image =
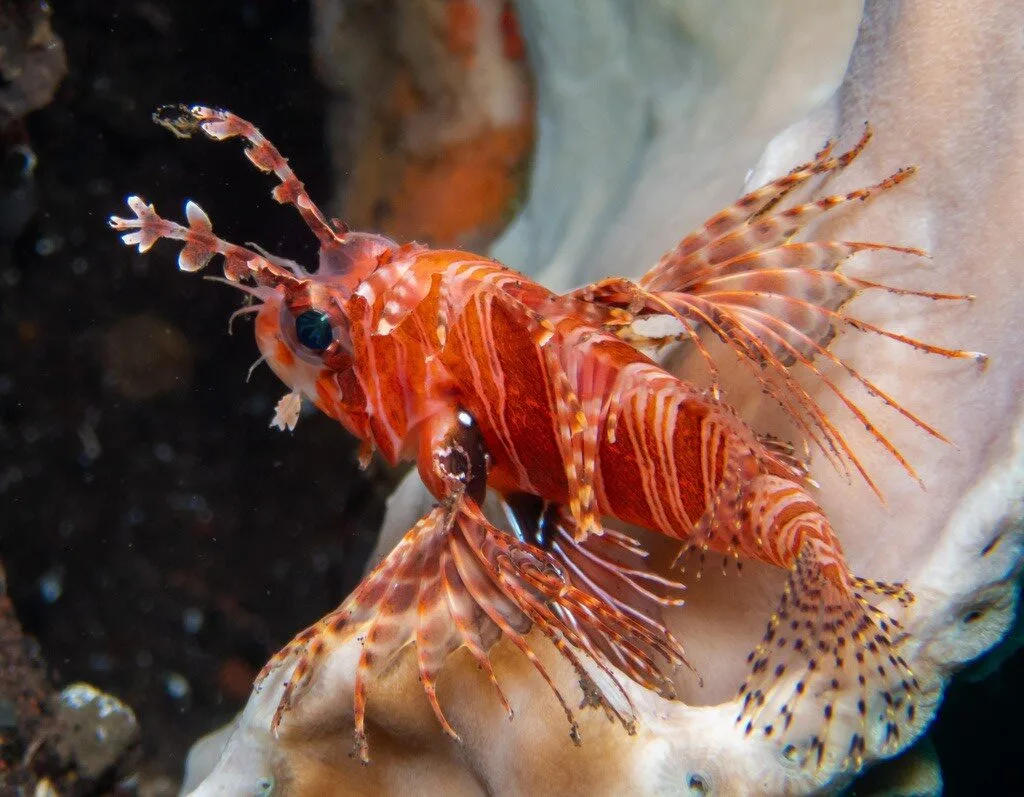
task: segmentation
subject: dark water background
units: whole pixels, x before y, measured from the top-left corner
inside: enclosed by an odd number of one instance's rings
[[[38,158],[32,187],[36,211],[16,235],[0,241],[0,548],[14,605],[27,634],[38,640],[55,684],[85,680],[125,700],[137,712],[143,732],[143,772],[178,777],[188,744],[233,716],[245,701],[251,678],[277,646],[338,603],[357,580],[373,542],[387,488],[386,474],[357,472],[351,439],[335,425],[319,417],[304,417],[294,436],[267,429],[272,406],[284,391],[265,367],[244,381],[256,353],[248,321],[240,321],[233,337],[226,335],[226,318],[240,303],[234,291],[176,271],[173,248],[161,246],[144,258],[122,246],[105,223],[136,192],[174,219],[187,197],[200,203],[226,239],[257,242],[275,252],[309,262],[315,252],[311,237],[293,213],[270,200],[270,181],[247,165],[236,144],[176,139],[150,122],[150,111],[162,103],[181,102],[225,106],[257,122],[284,153],[316,199],[331,196],[324,128],[324,101],[310,66],[307,2],[69,0],[54,3],[53,25],[68,49],[69,72],[52,104],[27,119],[28,141]],[[989,679],[952,686],[933,734],[950,794],[1010,794],[1019,784],[1024,659],[1019,653]]]
[[[271,181],[250,167],[237,143],[176,139],[149,120],[157,104],[180,102],[225,106],[260,122],[318,198],[330,196],[321,91],[310,73],[308,4],[288,2],[150,2],[77,0],[56,5],[53,25],[67,47],[70,70],[53,103],[27,120],[28,139],[38,158],[34,181],[39,211],[14,241],[4,242],[0,363],[0,457],[3,553],[11,593],[26,633],[37,638],[58,684],[83,679],[125,700],[139,715],[149,765],[177,777],[190,742],[232,717],[247,697],[252,677],[277,647],[342,600],[358,579],[374,540],[385,494],[356,469],[352,440],[336,425],[318,416],[303,419],[294,435],[267,429],[274,403],[285,391],[268,369],[259,367],[246,385],[246,372],[257,355],[249,320],[238,321],[234,337],[226,335],[228,314],[241,304],[237,292],[178,272],[172,246],[142,256],[122,245],[105,223],[111,213],[125,213],[124,196],[138,192],[171,218],[179,218],[186,197],[202,204],[223,236],[310,261],[315,249],[302,221],[270,199]]]

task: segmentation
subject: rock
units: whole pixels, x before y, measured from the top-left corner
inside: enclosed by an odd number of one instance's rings
[[[419,240],[478,249],[487,245],[505,224],[522,187],[534,131],[533,105],[525,60],[512,2],[505,0],[400,0],[390,3],[329,1],[315,4],[314,50],[321,77],[334,93],[329,109],[329,129],[340,181],[344,186],[340,214],[352,228],[371,228],[401,240]]]
[[[63,729],[63,739],[70,749],[80,775],[88,779],[97,779],[123,763],[127,754],[140,738],[140,730],[133,710],[118,699],[84,683],[74,683],[63,689],[59,696],[56,713]]]
[[[42,0],[17,0],[3,5],[0,13],[0,128],[49,102],[67,71],[67,61],[62,41],[53,31],[50,24],[51,8]]]

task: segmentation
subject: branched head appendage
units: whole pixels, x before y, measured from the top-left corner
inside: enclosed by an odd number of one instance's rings
[[[330,222],[310,198],[303,184],[274,145],[251,123],[228,111],[201,106],[166,105],[159,108],[153,113],[153,120],[180,137],[190,137],[199,131],[217,142],[238,136],[248,144],[245,155],[263,173],[274,173],[280,184],[273,189],[272,196],[280,203],[293,205],[322,245],[328,247],[341,245],[348,230],[347,225],[337,220]]]
[[[329,220],[309,196],[304,186],[278,150],[254,125],[228,111],[201,106],[170,105],[161,107],[152,115],[155,121],[181,138],[201,133],[216,141],[237,137],[246,142],[245,157],[262,172],[274,174],[280,183],[271,192],[277,202],[294,206],[320,243],[319,279],[331,278],[332,287],[345,296],[349,295],[358,283],[397,247],[394,242],[381,235],[350,232],[344,223],[336,219]],[[233,283],[248,278],[264,288],[285,287],[286,291],[300,290],[309,273],[298,264],[250,248],[225,241],[214,234],[209,217],[194,201],[186,204],[187,227],[163,218],[138,196],[130,196],[127,202],[135,218],[110,217],[111,228],[125,233],[121,238],[126,245],[137,245],[140,252],[146,252],[161,238],[185,242],[178,259],[180,270],[192,272],[203,269],[216,254],[224,256],[224,276]]]

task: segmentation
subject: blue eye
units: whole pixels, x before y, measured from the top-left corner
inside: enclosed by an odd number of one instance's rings
[[[295,329],[298,342],[311,351],[320,352],[326,350],[333,341],[333,330],[328,314],[313,309],[302,312],[295,320]]]

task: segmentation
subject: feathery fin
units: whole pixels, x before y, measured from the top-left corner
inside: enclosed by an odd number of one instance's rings
[[[748,368],[763,390],[781,405],[799,429],[841,473],[848,475],[850,465],[882,499],[881,492],[836,424],[823,411],[814,398],[789,369],[801,364],[844,404],[870,434],[916,481],[919,477],[905,457],[817,361],[841,368],[869,392],[933,437],[948,442],[947,438],[829,350],[831,341],[842,328],[880,335],[928,353],[985,363],[985,354],[939,347],[862,321],[842,311],[849,301],[863,291],[886,291],[895,295],[954,301],[973,299],[968,295],[905,289],[847,276],[837,270],[846,259],[860,252],[889,252],[904,256],[927,257],[920,249],[872,242],[840,241],[793,241],[810,223],[853,202],[866,202],[897,186],[913,174],[914,168],[904,168],[872,186],[789,206],[783,200],[815,177],[826,179],[840,172],[861,153],[871,137],[870,127],[852,149],[836,156],[831,142],[811,161],[795,168],[788,174],[746,194],[687,236],[636,283],[615,277],[574,291],[568,297],[631,313],[633,319],[659,315],[672,316],[684,329],[669,339],[646,339],[631,327],[618,325],[617,332],[640,346],[662,345],[670,339],[692,341],[709,370],[716,395],[718,364],[702,340],[699,330],[706,329],[726,344]]]

